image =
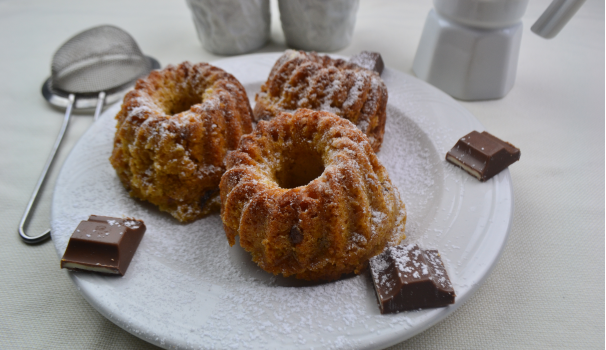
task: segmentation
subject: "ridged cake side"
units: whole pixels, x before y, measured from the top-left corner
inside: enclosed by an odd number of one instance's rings
[[[375,152],[379,151],[383,139],[386,117],[386,109],[388,97],[387,89],[381,78],[377,73],[341,59],[335,59],[312,52],[288,50],[278,60],[273,67],[266,82],[262,85],[261,90],[256,96],[256,105],[254,111],[255,120],[265,120],[276,116],[281,112],[292,112],[299,108],[306,108],[331,112],[352,122],[364,133],[368,136],[371,146]]]
[[[181,221],[195,220],[219,208],[218,185],[225,169],[223,160],[228,151],[236,148],[242,135],[252,132],[252,111],[244,87],[230,74],[206,63],[192,64],[186,62],[176,66],[169,66],[163,70],[153,72],[145,79],[139,80],[134,89],[125,96],[121,110],[116,116],[117,124],[113,151],[110,161],[123,184],[133,197],[149,201]]]
[[[405,210],[398,191],[392,184],[385,169],[380,163],[372,149],[367,137],[350,122],[333,114],[302,109],[293,114],[284,113],[268,121],[261,121],[254,132],[243,137],[237,150],[229,154],[226,159],[227,170],[221,180],[221,215],[230,245],[234,245],[237,234],[241,246],[252,254],[253,261],[268,272],[310,280],[332,280],[351,272],[359,273],[367,264],[369,258],[380,253],[387,244],[397,244],[404,238]]]

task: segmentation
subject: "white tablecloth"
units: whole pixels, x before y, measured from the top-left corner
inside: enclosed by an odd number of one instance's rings
[[[545,40],[530,32],[530,26],[548,4],[548,0],[533,0],[527,9],[516,82],[512,91],[502,100],[478,102],[460,102],[491,132],[522,149],[522,160],[510,168],[514,186],[515,206],[512,231],[503,254],[492,274],[471,299],[445,320],[426,331],[392,348],[399,349],[579,348],[604,348],[604,197],[605,73],[604,0],[588,0],[555,40]],[[126,30],[136,39],[144,52],[157,58],[163,65],[185,61],[210,61],[220,58],[203,50],[199,42],[185,1],[152,0],[112,1],[7,1],[0,2],[0,121],[0,211],[2,243],[0,247],[0,349],[149,349],[153,346],[119,328],[97,312],[85,301],[59,264],[52,241],[31,247],[22,243],[16,232],[20,218],[58,131],[64,113],[50,107],[40,94],[41,84],[49,76],[51,56],[65,40],[84,29],[101,24],[114,24]],[[432,5],[430,0],[367,0],[361,2],[352,44],[337,54],[350,55],[365,49],[381,52],[387,66],[412,74],[411,67],[426,16]],[[78,115],[73,120],[59,158],[29,231],[36,234],[49,226],[51,196],[55,177],[68,151],[91,122],[90,115]],[[256,52],[282,51],[286,48],[280,26],[276,2],[272,2],[272,42]]]

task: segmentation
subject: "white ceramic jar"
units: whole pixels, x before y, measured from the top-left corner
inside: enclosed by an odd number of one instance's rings
[[[355,24],[356,16],[359,5],[359,0],[278,0],[282,27],[288,47],[310,51],[330,52],[341,49],[349,45],[351,41]]]
[[[269,0],[186,0],[192,13],[198,36],[204,48],[211,53],[222,55],[231,55],[247,53],[261,47],[270,39],[270,5]]]

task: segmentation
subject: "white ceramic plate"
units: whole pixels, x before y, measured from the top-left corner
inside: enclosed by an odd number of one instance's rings
[[[472,130],[483,130],[482,125],[466,110],[448,96],[418,79],[394,70],[386,69],[383,78],[389,89],[388,118],[384,143],[379,156],[405,201],[408,213],[406,242],[417,242],[424,248],[439,249],[458,296],[455,304],[450,307],[388,315],[380,315],[369,273],[329,283],[313,284],[269,275],[252,263],[249,255],[237,246],[230,248],[224,235],[219,214],[188,224],[182,224],[153,206],[129,197],[109,164],[118,105],[108,109],[80,140],[64,164],[56,185],[52,206],[52,237],[59,256],[63,256],[69,237],[80,221],[93,214],[144,219],[147,231],[125,277],[113,277],[77,272],[68,273],[85,298],[103,315],[127,331],[154,344],[167,348],[199,348],[278,349],[301,348],[344,349],[378,349],[400,342],[430,327],[447,316],[466,301],[487,277],[501,254],[511,225],[513,203],[511,178],[507,169],[484,184],[443,160],[445,154],[459,138]],[[251,101],[280,54],[258,54],[225,59],[213,63],[236,76],[244,84]]]

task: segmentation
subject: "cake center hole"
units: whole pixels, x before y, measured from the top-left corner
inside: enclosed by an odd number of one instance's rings
[[[307,185],[312,181],[321,176],[324,170],[324,165],[321,155],[314,149],[305,146],[294,150],[285,155],[285,160],[280,170],[275,174],[278,185],[283,188],[289,189]]]
[[[201,96],[192,94],[183,94],[183,95],[172,101],[172,104],[168,105],[168,110],[164,111],[169,115],[173,115],[181,113],[189,110],[193,105],[198,104],[202,102]]]

